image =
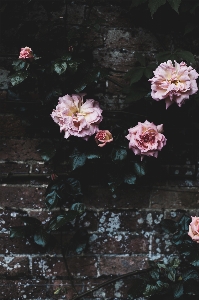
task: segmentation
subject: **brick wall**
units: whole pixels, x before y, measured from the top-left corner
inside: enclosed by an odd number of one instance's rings
[[[7,97],[7,77],[10,63],[13,57],[17,57],[21,46],[26,44],[42,52],[45,34],[45,27],[49,21],[53,22],[65,13],[65,6],[61,0],[56,7],[47,13],[40,1],[33,1],[31,9],[20,2],[13,1],[13,6],[9,16],[13,18],[13,25],[6,22],[1,28],[0,63],[1,68],[0,75],[1,84],[0,99],[1,103],[0,126],[1,137],[0,146],[0,174],[2,180],[0,186],[0,283],[1,287],[0,299],[71,299],[73,293],[59,247],[45,251],[30,240],[9,239],[9,227],[20,225],[19,216],[24,214],[18,210],[19,207],[30,216],[35,216],[45,224],[54,213],[46,208],[44,198],[45,190],[49,182],[53,167],[50,163],[45,165],[35,147],[42,141],[41,137],[30,138],[27,133],[25,124],[13,110],[12,105]],[[162,178],[154,180],[153,184],[149,184],[118,190],[117,198],[113,198],[109,190],[100,186],[90,186],[84,197],[86,211],[80,219],[78,224],[71,225],[70,234],[79,226],[88,229],[90,238],[89,243],[90,247],[82,256],[72,253],[68,260],[68,265],[78,292],[84,292],[106,280],[133,270],[147,268],[149,259],[160,259],[174,253],[168,235],[161,233],[159,226],[160,221],[164,218],[178,219],[184,209],[191,215],[197,215],[199,198],[199,180],[191,180],[195,169],[188,161],[186,166],[176,165],[162,167]],[[134,56],[135,50],[146,54],[152,59],[155,53],[160,47],[157,40],[148,29],[135,26],[126,6],[116,5],[115,2],[97,1],[92,10],[91,19],[104,17],[99,32],[90,32],[83,41],[83,46],[88,46],[92,43],[94,60],[102,65],[111,69],[111,81],[102,84],[101,91],[96,93],[96,99],[104,101],[104,108],[122,108],[124,104],[124,98],[118,86],[112,82],[124,83],[123,75],[132,67],[135,61]],[[126,299],[131,278],[127,278],[95,291],[88,299]],[[89,9],[86,0],[70,2],[67,7],[67,26],[80,26]],[[25,37],[26,27],[36,25],[38,31],[35,40],[26,41]],[[61,22],[58,27],[53,28],[52,37],[56,37],[56,31],[64,26]],[[60,41],[55,39],[53,46],[58,53]],[[65,173],[66,165],[60,165],[57,173]],[[60,295],[53,294],[58,287],[62,288]],[[66,241],[71,236],[65,235]],[[6,13],[2,12],[4,21]]]

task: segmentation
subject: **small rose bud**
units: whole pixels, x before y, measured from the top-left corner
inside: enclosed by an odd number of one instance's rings
[[[21,48],[20,55],[19,54],[19,59],[28,59],[33,60],[34,58],[33,52],[32,49],[26,46],[25,48]]]
[[[95,140],[99,147],[103,147],[107,144],[106,143],[112,142],[113,140],[112,134],[107,130],[99,130],[95,136]]]

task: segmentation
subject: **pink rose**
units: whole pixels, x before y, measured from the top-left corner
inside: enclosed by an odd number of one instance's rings
[[[192,221],[189,226],[189,230],[188,234],[192,239],[192,240],[197,242],[198,244],[199,242],[199,217],[195,217],[197,216],[193,217],[192,216]]]
[[[105,143],[109,143],[113,141],[113,138],[111,133],[107,130],[99,130],[95,136],[95,140],[99,147],[103,147],[107,144]]]
[[[187,67],[186,63],[182,62],[180,64],[175,61],[175,65],[173,66],[172,60],[168,60],[168,61],[160,64],[154,72],[153,72],[155,76],[151,79],[148,80],[152,82],[151,87],[152,90],[151,95],[154,100],[159,101],[165,98],[166,105],[166,109],[175,102],[180,108],[183,103],[184,104],[186,99],[189,99],[189,96],[196,93],[198,89],[196,81],[199,75],[191,66]]]
[[[71,135],[83,138],[83,139],[88,140],[89,137],[99,131],[98,125],[102,120],[102,114],[101,116],[102,111],[99,106],[98,102],[92,99],[87,100],[83,103],[83,95],[73,94],[72,96],[68,95],[59,98],[58,104],[51,114],[51,116],[56,123],[60,126],[60,131],[64,131],[66,139]]]
[[[26,46],[25,48],[21,48],[20,55],[19,54],[19,59],[31,59],[31,61],[34,57],[32,50],[32,49]]]
[[[146,120],[144,123],[142,123],[138,122],[138,125],[134,127],[129,129],[129,134],[125,137],[130,141],[129,144],[129,148],[133,151],[135,155],[141,155],[141,160],[142,160],[144,156],[153,156],[157,158],[158,154],[158,151],[160,151],[166,143],[166,139],[164,135],[160,133],[163,132],[163,126],[162,124],[157,126],[152,123],[151,123]]]

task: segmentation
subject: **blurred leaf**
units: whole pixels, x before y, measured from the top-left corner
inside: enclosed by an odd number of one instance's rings
[[[59,215],[52,219],[50,221],[48,225],[48,229],[51,230],[56,230],[65,225],[65,224],[70,222],[74,220],[78,214],[78,211],[72,210],[74,211],[69,211],[64,214]]]
[[[158,280],[160,276],[159,272],[155,269],[151,271],[150,272],[151,277],[155,280]]]
[[[63,61],[59,61],[61,62],[55,62],[52,67],[53,67],[53,70],[59,75],[63,74],[66,70],[67,68],[67,63]]]
[[[147,95],[149,91],[146,88],[142,87],[138,87],[134,86],[128,93],[128,95],[125,100],[126,103],[129,103],[134,102],[143,98]]]
[[[42,225],[41,224],[41,221],[36,218],[27,216],[24,216],[20,217],[23,222],[29,225],[38,226]]]
[[[134,67],[134,68],[127,72],[125,76],[125,78],[130,80],[130,85],[132,85],[134,83],[139,81],[142,77],[144,73],[144,69],[146,68],[143,67]]]
[[[111,159],[114,161],[121,161],[125,159],[126,159],[127,155],[127,151],[126,149],[118,148],[114,148],[112,151],[111,155]]]
[[[86,163],[86,158],[87,158],[85,154],[86,153],[81,153],[79,152],[75,149],[72,154],[71,156],[70,154],[70,161],[72,168],[72,170],[74,170],[82,166]]]
[[[176,270],[173,268],[169,268],[169,270],[168,275],[167,273],[168,279],[169,279],[174,282],[175,282],[176,274]]]
[[[189,260],[190,264],[196,267],[199,267],[199,253],[198,248],[197,250],[193,250],[189,256],[186,258]]]
[[[182,0],[167,0],[172,8],[173,9],[178,13],[180,12],[178,10]]]
[[[42,228],[35,234],[34,235],[34,242],[39,245],[43,247],[45,247],[49,241],[50,237],[50,236],[47,232],[47,231]]]
[[[132,0],[131,7],[131,8],[136,7],[148,1],[146,0]]]
[[[178,223],[181,227],[183,231],[188,232],[189,228],[189,225],[191,221],[191,218],[185,215],[183,215],[180,219]]]
[[[46,140],[42,142],[37,148],[37,150],[40,154],[43,160],[47,162],[48,161],[53,158],[56,152],[56,150],[52,141],[50,140]]]
[[[14,74],[9,77],[12,85],[14,86],[19,84],[23,82],[28,76],[28,72],[24,71],[18,71],[18,72]]]
[[[147,67],[146,67],[144,71],[144,75],[149,79],[154,76],[153,72],[157,67],[158,66],[154,63],[149,64]]]
[[[51,209],[56,207],[60,198],[59,195],[58,195],[56,190],[52,191],[51,193],[47,194],[46,199],[45,197],[45,202],[48,208]]]
[[[96,153],[86,153],[86,155],[87,159],[91,160],[95,159],[99,159],[101,157],[100,154]]]
[[[151,14],[152,19],[154,14],[157,10],[157,9],[166,3],[166,0],[149,0],[148,4]]]
[[[141,177],[145,175],[146,175],[146,164],[143,162],[139,162],[141,163],[134,163],[134,170],[137,176]]]
[[[26,227],[27,226],[17,226],[13,227],[10,227],[10,238],[16,238],[21,237],[19,238],[25,237],[27,232]]]
[[[180,298],[183,294],[184,290],[183,287],[183,283],[181,282],[179,282],[175,285],[173,293],[175,299],[178,298]]]
[[[188,63],[195,63],[195,59],[192,53],[188,51],[182,50],[180,50],[176,52],[177,56],[181,59],[186,61]]]
[[[159,63],[164,62],[168,61],[166,60],[171,60],[172,55],[170,51],[165,51],[163,52],[159,52],[156,56],[157,60]]]
[[[196,281],[199,277],[199,275],[197,271],[192,269],[193,270],[188,270],[182,273],[182,277],[184,281],[186,281],[190,279],[195,279]]]
[[[24,60],[18,59],[19,60],[14,60],[12,64],[14,70],[17,71],[24,69],[26,65],[26,62]]]
[[[86,206],[82,203],[75,203],[71,206],[70,210],[72,210],[76,211],[80,214],[84,213],[86,208]]]
[[[136,182],[136,178],[135,174],[126,174],[124,178],[124,183],[131,184],[135,184]]]

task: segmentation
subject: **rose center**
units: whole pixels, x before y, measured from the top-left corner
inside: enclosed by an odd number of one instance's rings
[[[104,140],[106,137],[106,133],[101,131],[102,132],[98,132],[96,136],[96,138],[100,140]]]

